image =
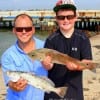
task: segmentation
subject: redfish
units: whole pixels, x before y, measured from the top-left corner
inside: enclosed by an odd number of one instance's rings
[[[88,69],[92,71],[92,72],[96,72],[96,68],[95,70],[96,67],[100,67],[100,64],[95,62],[87,62],[83,63],[83,62],[77,59],[73,58],[66,54],[64,54],[58,51],[52,49],[42,48],[43,49],[38,49],[34,50],[29,53],[28,54],[29,57],[33,60],[38,60],[43,61],[44,60],[46,56],[51,56],[52,60],[52,63],[55,63],[65,65],[69,62],[71,62],[77,65],[79,70],[82,69]]]

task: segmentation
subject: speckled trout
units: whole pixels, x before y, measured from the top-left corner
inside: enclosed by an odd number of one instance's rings
[[[62,98],[63,98],[65,94],[67,91],[67,87],[58,87],[56,88],[54,84],[49,78],[41,76],[36,76],[38,75],[27,72],[15,71],[7,71],[6,74],[13,82],[15,82],[21,78],[22,78],[28,81],[28,84],[32,85],[34,87],[44,91],[44,92],[51,93],[49,92],[54,92]]]
[[[52,49],[42,48],[43,49],[38,49],[34,50],[29,53],[28,54],[29,57],[33,60],[38,60],[43,61],[44,60],[46,56],[51,56],[52,60],[52,63],[62,64],[65,65],[69,62],[75,63],[77,65],[78,69],[78,70],[83,69],[88,69],[92,71],[92,72],[96,72],[96,67],[99,65],[100,68],[100,64],[95,62],[90,62],[84,63],[81,61],[71,57],[66,54],[64,54],[58,51]]]

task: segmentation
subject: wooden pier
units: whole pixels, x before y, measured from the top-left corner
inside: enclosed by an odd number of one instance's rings
[[[100,21],[96,21],[92,20],[94,21],[77,21],[75,25],[75,28],[84,30],[95,31],[100,31]],[[13,21],[11,20],[1,20],[0,23],[0,29],[12,29],[13,25]],[[36,29],[41,29],[41,25],[37,23],[35,23]],[[42,25],[43,26],[45,26],[43,22]]]
[[[29,15],[33,18],[35,27],[37,28],[35,29],[42,29],[41,26],[44,27],[42,26],[49,27],[45,29],[47,29],[51,26],[55,25],[55,13],[51,10],[31,10],[23,11],[20,10],[16,11],[0,11],[0,29],[11,29],[13,26],[13,21],[16,15],[17,16],[18,14],[25,13]],[[84,30],[95,31],[100,31],[100,10],[78,10],[78,16],[79,14],[78,20],[75,25],[76,28]]]

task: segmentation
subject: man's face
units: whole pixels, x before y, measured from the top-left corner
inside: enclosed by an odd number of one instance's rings
[[[23,17],[19,17],[19,19],[18,17],[15,23],[15,27],[13,28],[13,32],[16,36],[17,37],[19,42],[21,43],[25,43],[29,42],[32,38],[33,34],[34,34],[35,30],[33,26],[33,24],[29,18],[27,17],[21,18]]]
[[[56,20],[58,24],[58,26],[59,26],[61,30],[65,31],[69,31],[73,28],[74,28],[75,21],[77,20],[76,16],[72,10],[61,10],[57,12],[56,16]]]

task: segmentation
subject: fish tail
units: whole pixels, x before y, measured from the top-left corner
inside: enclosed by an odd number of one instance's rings
[[[57,92],[55,93],[61,97],[61,98],[65,98],[64,97],[67,91],[68,87],[58,87],[59,88],[56,88],[55,92]]]
[[[94,68],[95,69],[90,69],[91,72],[96,73],[96,69]]]
[[[96,73],[96,68],[100,68],[100,63],[93,63],[94,67],[93,65],[94,68],[89,70],[93,71],[92,72]]]

